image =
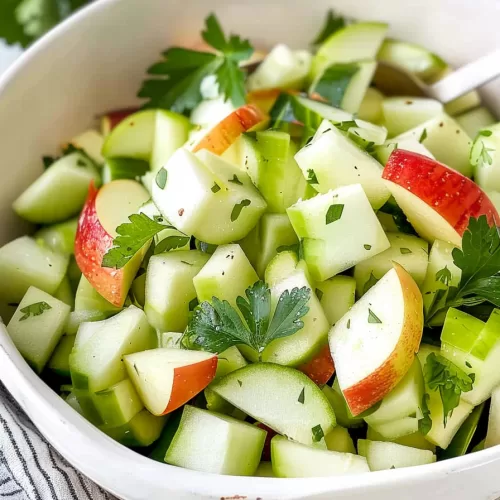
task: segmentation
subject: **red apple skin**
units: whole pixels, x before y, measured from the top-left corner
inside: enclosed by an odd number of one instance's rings
[[[130,115],[138,111],[140,108],[134,107],[111,111],[101,117],[101,127],[102,135],[105,137],[123,120]]]
[[[382,365],[369,375],[354,385],[342,391],[351,412],[355,417],[370,408],[376,403],[384,398],[399,382],[410,368],[419,349],[423,331],[423,301],[421,293],[414,280],[404,268],[398,264],[393,263],[399,278],[403,292],[405,309],[401,335],[395,348]]]
[[[272,429],[259,421],[256,425],[267,432],[263,449],[262,452],[261,461],[271,462],[271,441],[273,437],[277,435],[277,432]]]
[[[298,370],[302,372],[306,375],[319,386],[325,385],[331,378],[335,372],[335,366],[331,354],[329,344],[326,344],[310,361],[298,367]]]
[[[390,156],[382,174],[383,178],[400,186],[414,194],[438,213],[462,236],[468,225],[469,217],[477,218],[481,215],[486,215],[489,224],[500,223],[499,215],[493,204],[482,190],[473,181],[443,164],[417,153],[396,149]]]
[[[206,360],[196,363],[175,369],[170,399],[162,415],[168,414],[182,406],[206,388],[215,377],[218,361],[218,357],[214,353],[214,356]]]

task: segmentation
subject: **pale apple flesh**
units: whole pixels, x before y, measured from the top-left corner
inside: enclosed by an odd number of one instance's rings
[[[329,345],[327,343],[311,360],[298,367],[298,369],[310,378],[314,382],[318,385],[321,386],[327,383],[331,378],[335,372],[335,368],[331,354]]]
[[[422,296],[413,278],[398,264],[394,263],[394,267],[352,307],[350,311],[339,320],[330,332],[329,343],[340,387],[352,414],[355,416],[370,408],[390,392],[404,376],[411,366],[420,344],[423,328],[423,305]]]
[[[126,298],[132,282],[138,270],[147,247],[140,251],[122,269],[106,268],[101,265],[105,254],[113,247],[113,240],[116,235],[116,227],[127,220],[129,215],[136,212],[149,196],[146,190],[139,184],[134,181],[122,180],[109,183],[99,190],[91,183],[87,199],[79,219],[75,242],[75,258],[78,265],[83,274],[100,295],[117,307],[122,307]]]
[[[124,360],[129,376],[141,397],[147,409],[153,414],[158,416],[167,414],[182,406],[207,387],[210,382],[214,379],[217,367],[218,358],[216,354],[199,351],[191,351],[178,349],[160,348],[124,356]]]
[[[470,217],[476,218],[486,214],[489,224],[500,223],[500,217],[493,204],[485,193],[472,181],[458,172],[432,159],[413,152],[396,149],[391,155],[384,169],[382,177],[386,180],[386,185],[419,235],[431,243],[438,239],[447,241],[457,246],[461,246],[461,238],[468,225]]]

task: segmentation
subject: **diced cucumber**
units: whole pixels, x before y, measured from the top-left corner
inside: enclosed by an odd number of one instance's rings
[[[204,394],[207,404],[207,410],[230,416],[239,420],[245,420],[246,414],[240,410],[224,399],[216,393],[209,387],[204,390]]]
[[[265,281],[269,286],[273,286],[284,279],[295,271],[299,262],[297,255],[293,250],[287,250],[279,253],[272,259],[266,268],[265,273]]]
[[[395,439],[389,439],[376,432],[375,430],[368,426],[367,432],[366,439],[373,441],[387,441],[394,442],[401,445],[425,450],[429,450],[434,453],[436,452],[436,446],[425,439],[424,435],[419,432],[412,433]]]
[[[214,380],[217,380],[234,371],[247,365],[246,361],[236,346],[232,346],[219,354],[216,374]]]
[[[371,204],[374,209],[380,208],[389,198],[390,194],[381,177],[382,167],[375,159],[364,151],[329,122],[325,120],[315,134],[311,142],[302,148],[295,156],[296,160],[302,171],[304,176],[319,193],[326,193],[332,189],[352,184],[361,183]]]
[[[474,180],[482,189],[493,191],[500,191],[500,125],[493,125],[479,131],[473,143],[470,155],[470,160],[474,168]]]
[[[65,329],[65,333],[68,335],[76,335],[77,332],[81,324],[85,322],[94,322],[103,320],[107,318],[107,315],[99,311],[74,311],[70,313]]]
[[[363,149],[367,149],[370,147],[381,145],[386,141],[388,133],[386,127],[370,123],[360,119],[354,120],[355,125],[350,126],[347,130],[347,137],[354,141],[359,146]]]
[[[423,282],[426,275],[428,264],[428,242],[415,236],[401,233],[385,233],[392,247],[379,254],[363,261],[356,265],[354,269],[354,277],[356,281],[356,290],[359,298],[365,293],[393,267],[393,262],[400,264],[413,278],[419,287]]]
[[[439,392],[430,390],[427,383],[425,389],[429,397],[427,401],[428,410],[430,411],[430,417],[432,422],[432,426],[430,430],[426,435],[427,440],[443,449],[446,449],[461,426],[473,410],[473,406],[461,399],[459,405],[454,409],[452,414],[448,416],[446,426],[444,425],[443,404]],[[439,348],[425,344],[421,344],[418,356],[422,366],[424,368],[427,357],[431,352],[440,353]]]
[[[404,97],[393,97],[384,99],[382,104],[384,117],[384,124],[387,128],[389,135],[393,137],[414,128],[423,123],[443,113],[443,106],[440,102],[430,98]]]
[[[62,281],[60,285],[56,291],[53,296],[57,299],[70,306],[72,310],[74,306],[74,296],[69,279],[66,275]]]
[[[142,308],[144,308],[145,302],[145,293],[146,273],[143,273],[135,278],[131,285],[130,292],[132,299]]]
[[[96,329],[91,336],[82,343],[80,338],[81,326],[77,337],[75,346],[70,357],[70,365],[72,381],[75,388],[96,392],[108,388],[126,378],[125,367],[121,358],[126,354],[142,351],[150,348],[154,341],[154,337],[143,311],[132,305],[112,318],[96,323],[87,323]]]
[[[311,66],[312,56],[310,52],[305,50],[297,50],[293,51],[284,44],[277,44],[266,56],[255,72],[250,75],[247,80],[247,86],[250,91],[279,88],[282,89],[301,89],[308,74]]]
[[[369,22],[364,23],[357,23],[351,24],[333,33],[319,48],[313,59],[310,76],[310,80],[313,81],[321,75],[326,68],[334,63],[351,62],[375,58],[376,55],[388,29],[388,25],[383,23]]]
[[[107,316],[120,312],[121,308],[115,306],[102,297],[93,287],[86,278],[82,274],[77,290],[75,298],[75,311],[95,311],[100,312]]]
[[[396,386],[382,401],[381,405],[372,413],[364,418],[368,425],[383,436],[390,439],[396,439],[404,435],[410,434],[418,431],[418,419],[421,418],[421,406],[424,393],[424,382],[421,365],[419,361],[416,357],[413,364],[401,381]],[[400,423],[403,419],[405,423]]]
[[[371,87],[367,89],[360,106],[358,113],[359,118],[367,121],[373,123],[379,123],[382,118],[382,104],[384,97],[382,93],[376,89]]]
[[[165,456],[165,462],[189,469],[226,475],[232,475],[249,476],[254,474],[259,463],[266,436],[266,432],[258,427],[221,414],[213,413],[187,405],[184,409],[179,427]]]
[[[156,255],[150,259],[146,274],[145,306],[144,310],[151,325],[162,331],[176,331],[181,332],[186,328],[191,304],[196,297],[196,291],[192,280],[200,271],[210,256],[197,250],[182,250],[184,251],[168,252]]]
[[[328,120],[334,124],[338,124],[342,122],[350,122],[354,120],[354,116],[350,113],[320,101],[297,95],[292,98],[292,107],[297,119],[314,129],[317,129],[324,120]]]
[[[106,138],[102,151],[102,155],[106,158],[133,158],[150,162],[153,146],[155,131],[157,111],[150,109],[131,114],[123,119],[111,132]]]
[[[344,427],[351,428],[361,427],[364,423],[363,417],[355,417],[351,414],[338,383],[338,379],[335,379],[333,387],[326,385],[322,388],[322,391],[327,398],[335,413],[338,424]]]
[[[78,218],[74,218],[67,221],[40,229],[34,235],[35,240],[39,241],[40,239],[49,248],[54,251],[66,254],[74,254],[74,244],[77,230]]]
[[[375,147],[375,153],[378,160],[382,165],[386,164],[392,152],[396,149],[403,149],[409,151],[415,152],[434,159],[434,157],[426,147],[421,144],[418,140],[412,137],[406,138],[398,138],[398,142],[394,142],[396,138],[386,141],[383,145]]]
[[[48,363],[48,368],[54,372],[58,375],[64,377],[70,377],[69,357],[73,348],[75,341],[75,335],[64,335],[59,342],[52,355]]]
[[[326,446],[329,451],[334,451],[342,453],[347,453],[356,454],[356,450],[352,439],[347,429],[338,425],[325,437]]]
[[[440,74],[447,66],[446,62],[438,56],[421,46],[416,44],[388,38],[384,40],[377,55],[377,60],[396,65],[415,75],[425,81],[435,77]]]
[[[360,455],[366,457],[370,471],[374,471],[394,469],[428,464],[436,462],[436,457],[431,451],[418,449],[389,442],[375,441],[371,441],[362,439],[358,441],[358,450]]]
[[[348,185],[304,201],[300,201],[287,210],[290,221],[298,237],[302,239],[304,256],[312,277],[318,281],[323,281],[355,265],[363,260],[373,256],[389,248],[390,244],[360,184]]]
[[[270,363],[260,363],[249,365],[231,373],[211,386],[212,390],[241,410],[279,433],[304,444],[312,445],[330,432],[335,425],[335,415],[328,401],[316,384],[305,375],[294,369]]]
[[[31,222],[45,224],[49,224],[63,221],[77,214],[83,206],[87,195],[89,183],[93,180],[96,184],[100,184],[100,175],[91,160],[78,151],[69,155],[64,156],[58,160],[47,169],[13,202],[13,209],[18,215]]]
[[[7,326],[7,330],[12,340],[25,359],[37,373],[41,372],[53,353],[63,334],[64,328],[70,311],[70,307],[43,291],[32,286],[28,290],[22,299],[16,311]]]
[[[484,443],[484,449],[495,446],[500,444],[500,387],[496,387],[492,392],[490,409],[489,413],[487,434]]]
[[[211,301],[214,296],[222,300],[226,300],[234,306],[238,295],[246,298],[245,290],[259,280],[257,274],[240,246],[236,244],[219,246],[199,272],[193,279],[193,282],[199,302]]]
[[[480,106],[476,108],[459,115],[455,117],[455,119],[471,138],[476,136],[479,131],[484,128],[487,128],[492,125],[497,121],[493,114],[484,106]]]
[[[322,282],[316,284],[315,292],[319,299],[329,323],[333,325],[354,305],[355,299],[355,295],[356,283],[355,279],[349,276],[339,275]]]
[[[184,145],[187,140],[191,126],[189,119],[180,114],[162,109],[156,111],[154,135],[151,157],[151,170],[156,173],[160,168],[164,166],[176,150]]]
[[[101,133],[94,129],[90,129],[75,137],[68,143],[78,149],[82,149],[96,164],[100,165],[104,163],[104,159],[101,153],[104,142],[104,138]]]
[[[165,455],[176,433],[181,420],[183,410],[179,409],[169,415],[167,421],[157,442],[148,457],[160,463],[164,463]]]
[[[124,445],[131,447],[147,447],[154,443],[160,436],[167,420],[166,417],[158,417],[153,415],[144,409],[132,418],[129,422],[122,426],[118,427],[101,426],[100,429],[109,436]]]
[[[94,401],[93,395],[87,391],[78,389],[73,389],[72,393],[75,395],[76,399],[84,417],[90,422],[96,426],[104,425],[100,415],[95,406]]]
[[[469,156],[472,140],[461,126],[451,117],[443,113],[392,139],[394,143],[411,138],[415,139],[425,146],[435,157],[439,161],[458,171],[464,175],[470,177],[472,172]]]
[[[129,379],[125,379],[106,389],[96,392],[94,396],[94,403],[105,425],[111,427],[118,427],[126,424],[145,407],[143,404],[133,385]]]
[[[135,180],[145,175],[149,170],[149,163],[143,160],[128,158],[108,158],[103,168],[102,175],[102,180],[104,184],[119,179],[130,179]]]
[[[104,327],[108,324],[104,320],[98,321],[84,322],[80,324],[77,332],[74,345],[73,350],[77,350],[81,349],[84,345],[88,341]]]
[[[158,348],[181,348],[181,341],[183,334],[178,332],[165,332],[159,333],[158,331]]]
[[[153,182],[153,200],[163,215],[177,228],[187,234],[191,234],[206,243],[223,244],[242,239],[251,231],[266,208],[266,204],[246,173],[206,150],[199,151],[196,155],[184,149],[178,149],[160,172],[166,172],[166,182]]]
[[[264,214],[257,225],[247,237],[240,241],[240,245],[254,267],[260,277],[264,277],[265,270],[270,261],[277,255],[278,250],[288,247],[298,245],[299,241],[294,231],[286,214]]]
[[[275,476],[284,478],[336,476],[352,474],[357,474],[369,471],[366,459],[351,453],[342,453],[335,451],[329,451],[311,447],[288,440],[286,437],[276,436],[271,440],[271,452],[273,472]]]

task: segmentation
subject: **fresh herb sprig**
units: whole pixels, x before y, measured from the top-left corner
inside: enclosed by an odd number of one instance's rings
[[[239,63],[250,58],[254,50],[249,41],[232,34],[226,37],[215,15],[213,13],[205,19],[205,29],[202,34],[204,41],[217,52],[213,53],[197,51],[178,47],[172,47],[163,53],[164,59],[150,67],[147,73],[154,78],[146,80],[137,96],[148,99],[144,107],[169,109],[176,112],[183,113],[190,111],[202,100],[200,87],[203,79],[210,75],[215,75],[219,88],[219,92],[236,107],[245,104],[245,73],[240,67]]]
[[[46,311],[53,308],[47,302],[43,301],[41,302],[34,303],[22,308],[20,311],[24,314],[18,321],[26,321],[29,317],[33,316],[33,317],[42,315]]]
[[[309,310],[308,303],[311,291],[307,287],[285,290],[278,299],[275,311],[271,314],[272,310],[270,289],[264,282],[258,281],[245,291],[246,299],[240,296],[236,300],[237,310],[226,301],[213,297],[211,302],[204,302],[199,305],[195,309],[184,334],[182,342],[185,347],[219,353],[235,345],[244,344],[255,350],[260,356],[267,345],[274,340],[292,335],[304,327],[301,319]]]

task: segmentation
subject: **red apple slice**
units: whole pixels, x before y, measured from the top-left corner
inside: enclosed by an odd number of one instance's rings
[[[237,109],[225,118],[214,127],[193,147],[192,151],[195,152],[206,149],[217,155],[224,153],[239,137],[243,133],[251,130],[259,125],[263,126],[268,120],[268,116],[256,106],[251,104],[247,104]]]
[[[122,307],[132,282],[138,270],[147,247],[139,252],[121,269],[106,268],[101,265],[104,256],[113,245],[113,240],[116,235],[116,227],[127,221],[129,215],[137,212],[140,206],[148,200],[150,194],[138,183],[131,180],[118,180],[106,184],[98,191],[91,182],[87,199],[79,219],[75,243],[75,257],[78,265],[83,274],[100,295],[117,307]]]
[[[321,386],[327,383],[333,375],[335,371],[335,368],[331,354],[329,345],[327,344],[308,362],[298,367],[298,369],[305,374],[318,385]]]
[[[420,344],[423,328],[423,305],[422,296],[415,282],[408,272],[398,264],[394,263],[394,267],[373,287],[335,324],[329,335],[329,343],[340,387],[352,414],[356,416],[368,409],[387,395],[398,383],[410,368]]]
[[[101,131],[103,136],[105,137],[122,121],[127,117],[139,110],[139,108],[135,107],[120,109],[109,112],[101,117]]]
[[[198,351],[164,348],[160,348],[128,355],[124,357],[125,366],[130,377],[147,409],[153,414],[158,416],[169,413],[182,406],[208,386],[215,376],[218,358],[216,354]]]
[[[420,236],[432,243],[437,239],[444,240],[461,247],[461,238],[468,225],[469,218],[486,214],[489,224],[499,223],[500,219],[497,210],[484,192],[472,181],[458,172],[432,159],[413,152],[397,149],[390,156],[383,172],[383,177],[386,181],[387,186],[412,225]]]

